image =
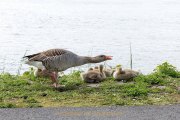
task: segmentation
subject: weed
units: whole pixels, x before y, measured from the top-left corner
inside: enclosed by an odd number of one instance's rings
[[[139,82],[133,85],[127,85],[124,90],[125,90],[125,93],[129,96],[134,96],[132,97],[141,96],[147,96],[148,92],[147,84],[143,82]]]
[[[154,71],[157,73],[164,74],[172,77],[179,78],[180,76],[180,72],[178,71],[177,71],[176,67],[175,67],[167,62],[166,62],[162,63],[162,64],[157,66]]]
[[[10,103],[0,103],[0,108],[15,108],[18,107],[14,104]]]
[[[150,85],[157,85],[157,84],[161,85],[165,84],[165,82],[163,76],[158,75],[160,74],[153,73],[152,74],[146,75],[140,75],[134,79],[136,82],[144,82],[149,84]]]

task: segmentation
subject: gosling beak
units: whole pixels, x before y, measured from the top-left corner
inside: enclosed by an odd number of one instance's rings
[[[114,56],[106,56],[106,60],[112,60],[112,57]]]

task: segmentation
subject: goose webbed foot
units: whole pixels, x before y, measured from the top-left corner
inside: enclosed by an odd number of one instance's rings
[[[57,88],[61,87],[63,86],[58,83],[54,83],[50,86]]]
[[[61,85],[57,83],[53,83],[51,86],[55,88],[64,87],[65,87],[65,85]]]

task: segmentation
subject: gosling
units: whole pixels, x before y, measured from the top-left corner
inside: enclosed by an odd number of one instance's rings
[[[99,71],[98,69],[94,69],[90,68],[86,73],[82,73],[81,76],[82,79],[87,83],[98,83],[104,81],[106,77],[104,72],[103,71],[103,65],[100,65],[99,67]]]
[[[105,72],[106,77],[112,77],[114,72],[116,71],[112,69],[104,69],[104,74]]]
[[[109,68],[109,69],[104,68],[102,64],[101,66],[103,67],[103,73],[104,73],[106,77],[112,77],[114,72],[116,71],[114,70]],[[95,66],[94,69],[95,70],[99,71],[99,67],[97,66]]]
[[[117,80],[119,81],[124,80],[122,81],[126,82],[138,76],[139,74],[139,72],[132,70],[128,69],[122,70],[122,68],[120,67],[116,67],[116,69],[114,73],[113,72],[113,77]]]
[[[35,69],[34,74],[35,77],[49,77],[50,72],[47,70],[42,71],[41,69]]]

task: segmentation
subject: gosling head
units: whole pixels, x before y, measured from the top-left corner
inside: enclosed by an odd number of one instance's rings
[[[89,68],[88,71],[94,70],[93,69],[93,68]]]
[[[94,69],[97,70],[100,68],[97,66],[95,66]]]
[[[100,72],[104,72],[103,71],[104,66],[102,65],[100,65],[99,68]]]
[[[120,67],[116,67],[116,71],[121,72],[122,70],[122,68]]]
[[[116,72],[118,72],[119,74],[123,74],[126,73],[122,70],[122,66],[120,64],[116,66]]]

